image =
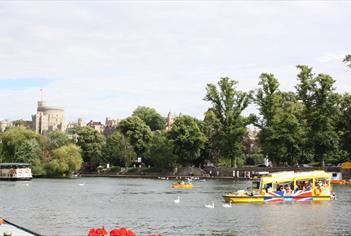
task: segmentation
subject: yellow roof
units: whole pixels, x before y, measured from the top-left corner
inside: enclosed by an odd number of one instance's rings
[[[344,162],[343,164],[342,162],[341,168],[344,169],[351,169],[351,162]]]
[[[289,171],[285,171],[283,172],[279,172],[271,173],[271,174],[267,176],[263,176],[261,179],[265,182],[274,181],[287,181],[292,180],[296,178],[300,179],[315,178],[330,178],[331,174],[324,171],[317,171],[299,172]]]

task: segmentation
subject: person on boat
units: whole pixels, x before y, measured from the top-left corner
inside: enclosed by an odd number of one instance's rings
[[[284,195],[291,195],[291,191],[292,192],[289,184],[286,184],[284,187],[283,191]]]

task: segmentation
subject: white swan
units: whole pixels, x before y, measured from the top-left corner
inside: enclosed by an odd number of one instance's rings
[[[180,197],[178,195],[178,198],[174,200],[174,203],[179,204],[180,202]]]
[[[231,202],[228,203],[230,204],[226,203],[222,204],[222,207],[227,208],[233,207],[232,206]]]
[[[85,181],[84,183],[79,183],[79,186],[84,186],[85,185]]]
[[[214,202],[211,203],[213,204],[205,204],[205,207],[208,208],[214,208]]]

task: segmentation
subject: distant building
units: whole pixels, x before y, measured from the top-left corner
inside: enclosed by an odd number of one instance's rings
[[[49,133],[54,130],[58,130],[63,131],[65,130],[64,121],[64,109],[59,107],[57,107],[47,106],[46,102],[44,101],[38,101],[37,113],[34,115],[32,115],[32,127],[34,131],[38,133],[43,135],[47,135]]]
[[[104,131],[103,129],[103,134],[106,136],[108,136],[112,134],[116,129],[119,123],[119,119],[113,119],[109,117],[106,117]]]
[[[245,152],[248,154],[250,154],[254,152],[254,150],[258,148],[257,145],[258,147],[258,131],[256,129],[252,129],[248,128],[246,134],[244,136],[244,140]]]
[[[100,133],[103,133],[104,129],[104,125],[100,122],[98,122],[91,120],[91,121],[87,123],[87,127],[88,126],[94,129]]]
[[[66,128],[67,130],[75,127],[82,127],[86,126],[86,124],[83,120],[82,118],[78,118],[77,122],[71,121],[66,125]]]
[[[7,127],[12,126],[12,122],[6,119],[0,119],[0,132],[4,132]]]
[[[169,112],[167,117],[166,130],[169,131],[171,129],[175,119],[175,115],[170,112]]]

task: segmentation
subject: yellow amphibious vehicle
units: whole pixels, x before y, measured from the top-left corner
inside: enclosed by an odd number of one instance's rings
[[[282,172],[271,173],[256,179],[252,180],[252,187],[247,190],[240,190],[236,192],[228,193],[223,196],[225,202],[240,203],[252,203],[275,202],[305,201],[328,200],[332,199],[336,196],[331,192],[330,174],[323,171],[297,172],[290,171]]]

